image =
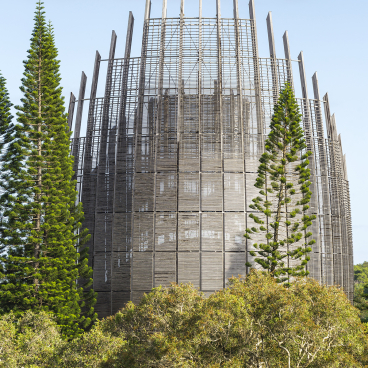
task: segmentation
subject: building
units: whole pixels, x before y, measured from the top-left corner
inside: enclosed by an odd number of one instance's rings
[[[88,244],[95,288],[98,293],[97,311],[101,318],[114,313],[129,300],[137,302],[144,293],[159,285],[168,285],[172,282],[191,282],[207,294],[224,287],[229,276],[247,273],[245,262],[250,259],[248,251],[251,245],[243,236],[249,220],[249,203],[257,193],[254,183],[261,153],[280,86],[288,81],[303,92],[299,100],[308,147],[314,154],[310,161],[313,197],[311,203],[311,212],[317,215],[312,231],[316,239],[308,266],[311,276],[323,283],[342,285],[351,301],[353,293],[353,256],[349,190],[345,157],[342,152],[341,140],[337,133],[334,115],[330,114],[328,94],[321,98],[316,73],[312,78],[313,98],[308,98],[307,85],[302,52],[295,61],[291,59],[287,31],[283,36],[285,56],[276,58],[271,12],[267,18],[270,56],[262,59],[258,54],[254,0],[249,2],[249,19],[238,19],[238,1],[234,0],[234,17],[230,19],[221,18],[220,0],[216,0],[217,18],[203,18],[200,1],[198,18],[185,18],[183,0],[178,18],[166,18],[167,0],[163,0],[162,18],[150,19],[150,0],[146,0],[141,57],[130,56],[134,18],[130,12],[124,58],[115,58],[116,33],[112,33],[110,52],[106,61],[96,52],[90,98],[85,98],[86,76],[83,72],[78,100],[71,94],[69,110],[69,126],[75,132],[72,144],[78,188],[85,213],[85,224],[92,236]],[[104,97],[96,97],[99,69],[107,69]],[[80,137],[83,108],[86,103],[87,131],[85,137]]]

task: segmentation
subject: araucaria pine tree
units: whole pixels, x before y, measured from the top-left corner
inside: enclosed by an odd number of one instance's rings
[[[88,238],[86,231],[79,232],[83,215],[81,204],[76,204],[77,195],[73,175],[73,158],[69,155],[70,136],[60,82],[59,64],[52,27],[46,23],[42,4],[39,0],[35,14],[35,23],[27,58],[24,62],[25,69],[21,89],[23,96],[20,106],[17,106],[17,125],[2,121],[6,126],[4,151],[1,157],[2,172],[1,179],[2,193],[0,200],[2,214],[1,235],[1,244],[0,307],[4,313],[12,310],[18,315],[29,309],[36,311],[49,311],[55,314],[65,337],[73,337],[89,326],[96,317],[94,312],[95,294],[90,288],[92,271],[88,265],[85,251],[79,255],[78,250]]]
[[[248,227],[244,236],[249,239],[256,240],[250,253],[254,257],[254,263],[247,262],[247,266],[254,267],[256,263],[266,270],[280,282],[290,281],[291,276],[305,276],[309,274],[306,266],[310,258],[308,254],[316,240],[311,239],[312,233],[307,230],[317,216],[308,214],[309,204],[312,194],[309,188],[311,184],[310,180],[309,157],[312,153],[307,148],[301,123],[301,114],[291,86],[287,82],[280,93],[278,102],[274,107],[274,112],[270,126],[270,132],[265,143],[265,151],[261,157],[255,187],[259,189],[259,195],[253,199],[250,208],[254,211],[249,216],[254,226]]]
[[[4,77],[0,73],[0,138],[0,152],[4,147],[5,135],[9,130],[13,116],[11,114],[11,109],[12,105],[10,101],[8,91],[6,87],[6,81]],[[2,262],[0,262],[0,277],[2,277],[4,273],[4,266]],[[0,244],[0,255],[4,252],[5,248],[4,245]],[[0,313],[4,312],[0,301]]]
[[[12,105],[10,101],[8,91],[6,87],[6,81],[4,77],[0,74],[0,135],[3,139],[0,139],[0,150],[2,150],[4,146],[4,137],[9,128],[10,127],[13,116],[11,114],[11,109]]]

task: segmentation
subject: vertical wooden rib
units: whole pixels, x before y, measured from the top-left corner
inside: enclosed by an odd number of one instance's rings
[[[74,173],[74,178],[78,175],[79,163],[79,143],[81,124],[82,117],[86,85],[87,78],[84,72],[82,72],[79,92],[78,101],[78,105],[77,110],[75,127],[74,136],[74,140],[73,149],[72,153],[74,157],[74,163],[73,170],[75,174]]]
[[[111,231],[111,270],[112,274],[111,279],[111,314],[114,314],[114,305],[118,305],[117,301],[123,294],[119,291],[123,290],[125,295],[130,294],[131,290],[130,280],[131,270],[131,263],[128,264],[129,271],[129,275],[122,280],[119,277],[119,273],[114,274],[114,268],[115,254],[118,260],[118,268],[122,267],[126,268],[126,263],[122,262],[120,266],[120,247],[114,248],[114,244],[117,243],[124,245],[124,238],[126,243],[128,234],[120,231],[124,224],[121,224],[121,214],[116,215],[116,206],[118,201],[120,202],[123,195],[122,191],[128,192],[128,188],[123,185],[128,182],[128,176],[132,176],[131,169],[133,168],[128,168],[126,164],[128,147],[129,143],[127,135],[126,116],[128,79],[129,75],[130,58],[134,24],[134,17],[130,10],[129,15],[125,47],[124,60],[122,70],[122,81],[119,108],[118,128],[117,135],[117,153],[114,158],[115,162],[113,205],[113,213]],[[123,259],[127,260],[131,250],[123,247]],[[125,213],[129,213],[133,209],[125,207]],[[127,273],[123,271],[122,274]]]
[[[101,133],[100,154],[98,173],[103,173],[102,169],[104,169],[106,164],[105,160],[106,158],[107,140],[109,125],[110,98],[111,94],[112,78],[113,65],[115,53],[117,36],[114,30],[112,32],[109,55],[108,66],[106,80],[104,99],[104,103],[102,121]]]
[[[87,148],[90,144],[91,146],[91,141],[94,129],[95,129],[94,111],[95,103],[99,74],[101,57],[100,52],[96,51],[94,66],[90,95],[89,112],[87,123],[87,129],[86,133],[87,141]],[[90,151],[91,147],[86,151],[88,155],[92,153]]]
[[[245,144],[244,133],[245,129],[243,115],[243,99],[244,101],[243,92],[242,67],[241,50],[241,45],[239,25],[239,19],[238,0],[233,0],[233,7],[234,19],[235,31],[236,53],[237,77],[237,82],[238,114],[239,124],[241,131],[242,156],[243,166],[243,185],[246,189],[246,178],[245,171],[246,173],[245,160],[246,160],[245,153]],[[247,213],[246,208],[246,198],[244,195],[244,225],[246,222],[246,217]],[[246,263],[247,261],[247,249],[245,249]],[[234,132],[234,126],[233,128],[233,134]],[[246,268],[246,272],[249,270]]]
[[[78,100],[78,104],[76,118],[75,129],[74,134],[74,138],[79,138],[80,136],[81,122],[82,118],[84,101],[86,85],[87,78],[85,73],[83,72],[82,71],[80,86]]]
[[[139,252],[133,251],[139,247],[135,243],[136,240],[134,234],[136,224],[135,223],[135,219],[136,215],[135,210],[137,199],[134,194],[136,189],[138,180],[137,173],[138,137],[141,137],[145,100],[145,84],[148,40],[150,16],[151,4],[151,0],[146,0],[143,30],[141,54],[139,78],[138,103],[137,114],[134,120],[134,150],[133,161],[132,198],[132,207],[131,230],[132,237],[131,246],[132,251],[131,266],[131,292],[130,296],[131,300],[135,300],[139,296],[143,286],[142,278],[145,278],[144,271],[142,268],[142,263],[147,268],[151,267],[150,278],[146,280],[146,284],[152,286],[153,279],[152,258],[143,260]],[[140,288],[136,286],[136,284],[140,286]],[[137,219],[138,223],[141,220]]]
[[[203,178],[202,169],[203,171],[202,162],[203,149],[202,144],[202,124],[203,120],[202,113],[202,64],[203,60],[202,39],[202,0],[199,0],[199,18],[198,41],[198,105],[198,117],[199,139],[199,202],[200,206],[199,209],[200,213],[199,234],[199,254],[198,258],[199,264],[199,286],[202,285],[202,280],[203,272],[202,265],[203,243],[202,238],[203,220],[202,205],[203,201],[202,194]]]
[[[89,248],[89,265],[93,266],[93,252],[95,219],[95,195],[96,197],[95,182],[96,176],[92,172],[92,162],[94,154],[94,140],[98,139],[95,130],[95,103],[99,72],[101,56],[97,50],[96,52],[90,98],[88,118],[87,122],[86,143],[84,154],[83,181],[82,199],[84,214],[85,212],[85,220],[83,223],[83,228],[88,228],[91,238],[84,246]]]
[[[321,187],[318,191],[319,195],[319,209],[323,212],[319,214],[321,218],[320,225],[322,227],[321,232],[323,235],[323,239],[321,239],[321,259],[321,282],[327,284],[331,284],[332,276],[328,277],[328,273],[331,268],[330,260],[326,255],[332,253],[332,249],[331,214],[331,207],[328,174],[328,163],[327,150],[325,144],[324,131],[323,126],[319,87],[317,73],[314,73],[312,78],[314,95],[315,100],[313,104],[314,108],[315,126],[316,131],[314,135],[314,140],[318,149],[320,172],[321,177],[320,182]]]
[[[285,31],[284,35],[283,36],[283,41],[285,58],[287,61],[287,73],[288,81],[292,88],[294,89],[293,78],[292,68],[291,61],[291,56],[289,42],[288,31]]]
[[[309,158],[310,163],[309,166],[311,174],[311,184],[310,188],[312,192],[309,211],[307,211],[308,215],[313,214],[318,214],[318,199],[317,195],[316,174],[316,161],[314,156],[315,152],[313,138],[313,130],[311,124],[311,115],[308,97],[307,83],[306,80],[304,60],[303,52],[300,52],[298,59],[303,102],[303,124],[306,142],[307,144],[307,149],[313,153]],[[317,241],[314,249],[318,249],[320,246],[319,235],[318,231],[313,234],[313,239]],[[319,229],[318,217],[314,222],[313,227]],[[317,278],[320,278],[320,274],[314,276]],[[308,265],[306,267],[308,270]]]
[[[259,62],[258,45],[256,23],[256,18],[255,13],[254,0],[249,0],[249,9],[250,19],[252,22],[252,44],[253,58],[254,80],[254,88],[256,109],[257,123],[258,145],[258,155],[262,154],[264,150],[264,128],[263,123],[262,102],[260,80],[260,69]]]
[[[221,150],[222,184],[222,211],[223,215],[222,224],[222,232],[224,237],[225,231],[224,200],[224,140],[223,119],[223,115],[222,106],[223,102],[222,89],[223,84],[222,77],[223,70],[222,69],[222,32],[221,9],[221,5],[220,0],[216,0],[216,6],[217,28],[217,66],[218,70],[217,77],[217,89],[215,85],[216,103],[217,109],[216,114],[218,117],[220,128]],[[222,259],[222,276],[223,286],[224,288],[226,283],[225,276],[225,244],[223,240]]]
[[[96,97],[100,65],[101,58],[100,53],[96,51],[92,81],[91,88],[89,108],[88,116],[87,121],[86,138],[86,142],[84,164],[84,170],[83,168],[84,175],[88,174],[89,175],[92,168],[93,144],[93,137],[95,129],[95,119],[94,112],[96,101]],[[94,209],[92,212],[94,213]]]
[[[146,0],[145,9],[144,21],[148,20],[150,17],[151,6],[151,2],[150,0]]]
[[[342,241],[342,246],[341,250],[342,256],[342,285],[346,294],[350,297],[351,293],[353,292],[353,288],[351,288],[350,275],[354,273],[350,266],[350,248],[352,248],[352,241],[350,228],[351,226],[351,215],[349,209],[349,203],[348,184],[345,178],[346,174],[344,156],[342,148],[341,135],[340,133],[338,136],[339,153],[340,157],[339,178],[338,182],[340,187],[340,200],[341,205],[340,210]]]
[[[333,247],[332,249],[333,257],[333,265],[332,269],[333,277],[332,282],[336,285],[343,285],[342,278],[342,247],[341,214],[340,191],[339,178],[338,180],[339,174],[340,151],[338,148],[338,140],[334,115],[331,116],[329,102],[327,92],[324,97],[325,105],[326,122],[328,135],[329,157],[330,167],[329,165],[330,181],[330,191],[331,211]]]
[[[70,94],[70,99],[68,111],[68,126],[70,131],[72,130],[72,126],[74,113],[75,103],[76,99],[73,93]]]
[[[132,42],[133,31],[134,25],[134,18],[132,13],[130,10],[129,14],[127,32],[125,48],[124,59],[123,71],[121,92],[120,99],[119,117],[118,122],[119,122],[118,135],[120,137],[125,134],[126,125],[125,124],[126,119],[125,118],[126,109],[127,101],[127,90],[129,69],[129,65]]]
[[[268,35],[269,49],[271,59],[272,58],[276,58],[276,54],[274,37],[273,26],[272,18],[272,14],[270,11],[266,19]]]
[[[178,269],[179,265],[178,250],[179,252],[179,208],[180,186],[180,169],[179,165],[180,159],[180,149],[181,133],[183,128],[182,123],[183,93],[183,87],[184,87],[182,78],[183,58],[183,43],[184,21],[184,0],[181,0],[180,8],[179,39],[179,53],[178,64],[177,87],[178,94],[177,101],[177,162],[177,203],[176,212],[177,216],[176,229],[176,269]],[[176,273],[176,282],[178,282],[178,273]]]
[[[167,2],[168,0],[163,0],[162,6],[162,10],[160,42],[158,75],[157,104],[156,124],[156,128],[153,134],[153,140],[155,149],[154,152],[154,165],[153,169],[154,173],[153,184],[153,256],[153,267],[152,271],[153,275],[152,282],[153,280],[153,287],[160,286],[155,284],[157,280],[156,275],[156,266],[157,264],[157,269],[160,268],[160,261],[163,257],[164,253],[157,253],[156,248],[156,224],[157,220],[156,205],[156,200],[157,196],[156,192],[157,184],[157,152],[159,145],[160,136],[162,131],[162,115],[165,109],[164,105],[166,100],[163,89],[164,79],[165,40],[166,30]],[[169,264],[166,269],[164,266],[165,271],[169,269]],[[176,272],[176,266],[174,271],[172,268],[171,271]],[[167,125],[166,120],[163,125]]]
[[[110,118],[110,102],[112,82],[112,76],[117,37],[115,31],[112,31],[108,64],[105,89],[101,131],[100,139],[99,156],[97,171],[97,178],[95,210],[95,232],[99,237],[94,236],[94,257],[99,264],[104,265],[105,279],[94,280],[94,289],[97,291],[105,291],[99,295],[98,304],[104,304],[106,309],[111,313],[112,304],[111,301],[111,273],[112,271],[110,267],[112,254],[111,233],[109,230],[112,225],[112,208],[109,208],[111,199],[110,200],[111,187],[108,188],[107,179],[111,185],[110,181],[112,174],[110,164],[111,148],[108,141],[111,136],[111,131],[109,128]],[[110,273],[107,272],[110,268]]]
[[[268,33],[269,49],[271,61],[271,66],[272,80],[273,88],[274,104],[276,104],[278,99],[279,91],[278,81],[277,64],[275,45],[273,27],[272,17],[272,13],[270,11],[266,19]]]

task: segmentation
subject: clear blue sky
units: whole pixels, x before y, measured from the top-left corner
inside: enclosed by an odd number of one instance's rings
[[[368,166],[365,148],[368,144],[368,126],[366,110],[368,103],[368,98],[365,88],[368,84],[368,50],[367,46],[368,26],[368,0],[255,0],[260,57],[269,57],[266,28],[266,18],[268,11],[272,11],[277,52],[278,56],[283,57],[282,36],[285,30],[289,31],[292,58],[296,59],[300,51],[304,52],[307,77],[311,78],[314,72],[318,72],[321,94],[329,92],[331,109],[336,115],[338,132],[342,134],[343,149],[346,154],[351,195],[354,244],[354,263],[368,262],[367,218],[368,202],[367,185],[368,181],[367,172]],[[96,48],[100,51],[102,58],[107,58],[112,29],[118,35],[116,57],[123,57],[128,14],[132,10],[135,19],[132,56],[140,56],[141,40],[145,0],[45,0],[46,17],[54,24],[57,45],[61,62],[62,83],[67,103],[71,92],[78,93],[81,70],[85,71],[90,83]],[[22,62],[26,57],[33,26],[33,15],[36,1],[28,0],[2,1],[1,2],[0,63],[0,70],[8,82],[8,87],[13,104],[18,104],[21,97],[19,88],[23,70]],[[216,13],[216,0],[203,0],[203,16],[213,17]],[[198,16],[198,0],[185,0],[185,16]],[[180,7],[180,0],[168,0],[168,17],[177,17]],[[221,0],[222,17],[232,17],[232,0]],[[152,0],[152,17],[161,17],[162,0]],[[248,0],[239,0],[240,18],[248,18]],[[312,97],[312,85],[309,78],[309,95]],[[294,69],[295,77],[299,76]]]

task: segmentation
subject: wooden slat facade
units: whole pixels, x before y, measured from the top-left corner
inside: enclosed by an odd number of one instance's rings
[[[144,293],[159,285],[167,286],[172,282],[190,282],[208,294],[225,287],[229,277],[246,274],[245,262],[253,260],[249,254],[253,243],[261,239],[246,240],[243,236],[245,229],[253,226],[249,205],[258,192],[254,185],[264,140],[268,133],[274,105],[281,88],[287,80],[294,86],[299,82],[294,80],[287,33],[283,36],[285,59],[276,59],[271,13],[267,18],[270,52],[270,58],[259,58],[253,0],[250,1],[250,19],[239,19],[237,0],[234,0],[234,19],[222,19],[218,0],[216,18],[193,18],[184,18],[184,0],[182,0],[180,18],[167,18],[164,0],[161,19],[150,19],[150,0],[146,0],[141,58],[130,57],[134,20],[130,12],[124,59],[115,58],[116,34],[112,34],[109,58],[104,62],[97,51],[88,111],[86,137],[79,137],[86,79],[83,73],[79,100],[71,99],[69,122],[71,128],[74,107],[77,103],[76,133],[73,143],[79,200],[83,202],[85,217],[84,225],[92,235],[88,243],[91,265],[94,270],[94,289],[99,293],[96,309],[101,317],[114,313],[130,299],[137,303]],[[349,187],[345,160],[327,96],[320,100],[317,75],[313,76],[314,98],[309,100],[302,53],[297,63],[300,70],[302,95],[299,101],[308,148],[313,152],[310,162],[313,195],[310,212],[317,215],[312,231],[315,241],[308,268],[312,277],[324,283],[342,285],[350,299],[353,294],[352,238]],[[96,97],[99,70],[107,70],[104,97]]]

